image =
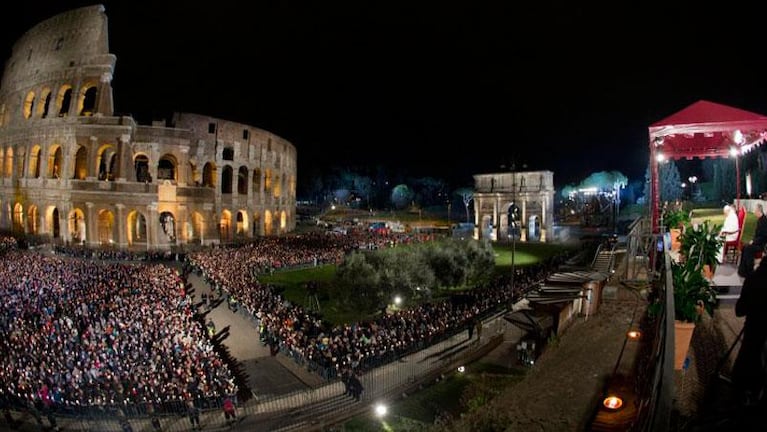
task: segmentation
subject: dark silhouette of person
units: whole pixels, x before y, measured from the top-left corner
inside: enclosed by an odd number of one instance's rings
[[[767,341],[767,296],[767,260],[761,262],[758,268],[745,279],[740,295],[736,303],[735,310],[736,317],[745,317],[743,332],[743,339],[733,367],[732,381],[746,405],[751,405],[759,401],[763,395],[765,384],[765,353],[764,348]]]
[[[762,204],[757,204],[755,208],[754,213],[757,218],[757,222],[755,232],[752,240],[749,244],[744,246],[742,250],[738,273],[742,277],[746,277],[753,272],[755,255],[758,252],[764,250],[765,244],[767,244],[767,217],[764,213],[764,210]]]

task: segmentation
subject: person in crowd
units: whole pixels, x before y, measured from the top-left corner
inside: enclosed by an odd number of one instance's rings
[[[191,401],[187,401],[187,411],[188,417],[192,426],[193,430],[201,430],[200,419],[200,409]]]
[[[226,424],[229,425],[233,424],[237,420],[235,405],[232,396],[227,396],[224,400],[222,405],[225,418]]]
[[[754,270],[754,264],[755,256],[758,252],[763,251],[767,242],[767,217],[764,213],[763,204],[756,204],[754,211],[757,220],[756,227],[753,238],[749,243],[743,247],[738,270],[738,274],[742,277],[748,277]]]
[[[759,402],[764,396],[766,378],[765,371],[765,345],[767,338],[767,288],[767,260],[763,260],[757,269],[744,280],[741,292],[735,307],[735,313],[737,317],[745,317],[743,329],[743,339],[733,367],[733,383],[741,396],[744,403],[748,405],[753,405]]]

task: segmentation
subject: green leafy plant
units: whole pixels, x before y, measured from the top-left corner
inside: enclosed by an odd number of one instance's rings
[[[663,216],[663,223],[668,229],[681,228],[687,225],[691,222],[691,218],[689,213],[682,208],[672,209],[664,211]]]
[[[672,271],[674,295],[675,319],[686,322],[698,322],[701,318],[704,310],[710,314],[713,314],[713,309],[716,304],[716,297],[717,293],[693,261],[687,261],[683,263],[672,262]]]
[[[713,272],[717,263],[717,256],[722,244],[723,240],[719,234],[721,225],[715,224],[711,225],[707,219],[696,226],[687,225],[683,232],[679,238],[681,244],[680,248],[680,252],[683,257],[685,262],[689,263],[700,272],[705,265],[709,265]]]

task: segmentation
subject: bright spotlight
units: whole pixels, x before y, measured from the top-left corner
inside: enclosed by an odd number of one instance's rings
[[[386,415],[388,411],[388,407],[386,405],[382,404],[377,404],[375,407],[375,412],[378,417],[382,417]]]
[[[459,373],[463,373],[465,372],[465,368],[462,364],[462,366],[459,366],[457,370],[458,370]]]
[[[402,299],[401,296],[397,295],[399,296],[395,296],[394,301],[395,305],[398,306],[402,303]]]

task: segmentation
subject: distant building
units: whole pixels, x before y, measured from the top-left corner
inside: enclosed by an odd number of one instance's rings
[[[474,193],[473,198],[476,230],[475,238],[496,241],[510,241],[513,233],[519,241],[551,241],[552,237],[554,194],[553,171],[529,171],[527,172],[511,172],[474,175]]]
[[[111,81],[117,56],[108,52],[107,18],[102,5],[79,8],[47,19],[26,32],[15,44],[0,83],[0,230],[39,236],[66,243],[127,247],[168,248],[173,245],[227,241],[237,238],[280,234],[295,229],[296,149],[291,143],[269,132],[251,126],[196,114],[178,113],[166,124],[163,120],[150,126],[138,125],[131,116],[114,115]]]

